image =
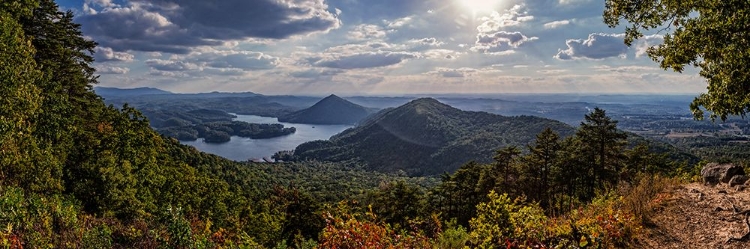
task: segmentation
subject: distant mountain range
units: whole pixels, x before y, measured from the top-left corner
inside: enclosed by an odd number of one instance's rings
[[[170,94],[174,94],[171,92],[155,88],[145,87],[125,89],[121,88],[107,87],[94,87],[94,91],[101,96],[138,96],[149,95]]]
[[[355,124],[357,123],[369,115],[375,112],[375,109],[370,109],[353,103],[335,95],[331,95],[316,103],[312,106],[308,108],[285,115],[278,117],[278,121],[282,122],[312,124]]]
[[[356,127],[345,131],[326,141],[314,141],[297,146],[294,156],[303,160],[312,159],[327,161],[342,161],[355,160],[366,164],[369,169],[386,172],[403,171],[412,176],[440,174],[444,172],[453,172],[463,164],[471,160],[489,162],[497,149],[511,145],[523,146],[534,141],[536,135],[548,127],[553,129],[564,137],[573,134],[575,129],[567,124],[549,119],[530,116],[507,117],[483,112],[462,111],[429,98],[421,98],[396,108],[386,109],[369,117]]]

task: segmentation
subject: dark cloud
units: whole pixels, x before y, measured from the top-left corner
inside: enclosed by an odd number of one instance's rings
[[[208,45],[220,45],[226,40],[241,40],[251,38],[260,38],[283,39],[295,35],[326,31],[340,27],[340,22],[336,15],[330,12],[323,0],[225,0],[221,1],[187,0],[180,1],[164,0],[156,0],[150,1],[136,0],[130,2],[128,6],[109,6],[98,11],[91,11],[87,14],[79,17],[77,21],[83,24],[82,28],[85,34],[91,36],[105,46],[120,51],[130,50],[147,51],[160,51],[174,53],[187,53],[192,46]]]
[[[420,56],[416,53],[402,52],[388,52],[380,51],[378,52],[370,52],[339,56],[332,57],[319,60],[313,63],[314,66],[323,67],[345,69],[354,69],[371,68],[387,66],[398,64],[408,59],[417,58]]]
[[[594,60],[612,57],[625,56],[629,48],[623,43],[624,34],[613,34],[597,33],[595,34],[590,34],[586,40],[578,39],[571,39],[566,41],[567,49],[558,51],[558,52],[554,57],[560,60],[583,59],[594,59]]]

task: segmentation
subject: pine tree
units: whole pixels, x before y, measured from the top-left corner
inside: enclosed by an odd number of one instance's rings
[[[538,134],[534,146],[528,146],[530,154],[524,157],[526,178],[528,180],[527,185],[531,187],[531,193],[540,203],[541,207],[546,208],[549,206],[550,193],[552,192],[550,181],[552,169],[557,162],[557,156],[561,147],[558,134],[548,127],[542,133]]]
[[[596,188],[603,188],[607,185],[611,185],[616,184],[619,179],[619,174],[622,167],[624,158],[623,151],[627,136],[624,132],[618,130],[616,121],[607,116],[604,110],[596,108],[589,114],[585,115],[585,122],[582,122],[576,134],[581,142],[581,153],[582,161],[591,169],[590,182],[587,184],[586,197],[592,197]]]

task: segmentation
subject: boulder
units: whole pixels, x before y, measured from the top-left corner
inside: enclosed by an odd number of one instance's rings
[[[711,185],[715,185],[719,183],[729,183],[732,178],[737,175],[745,175],[744,169],[740,166],[733,164],[727,164],[709,163],[701,170],[701,174],[705,183]]]
[[[732,187],[736,186],[743,185],[750,179],[748,176],[744,175],[736,175],[732,177],[729,182],[729,186]]]

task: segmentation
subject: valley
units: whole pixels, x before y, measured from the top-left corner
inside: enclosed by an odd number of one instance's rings
[[[745,119],[750,107],[748,31],[750,1],[659,1],[609,0],[583,4],[577,1],[354,1],[348,0],[156,1],[23,0],[0,3],[0,248],[167,248],[384,249],[441,248],[750,248],[750,176],[750,123]]]
[[[694,120],[687,106],[693,96],[681,95],[585,95],[563,94],[503,94],[498,95],[435,95],[437,101],[464,111],[484,112],[506,116],[534,116],[560,121],[571,126],[577,126],[587,112],[596,107],[606,110],[609,116],[616,120],[620,129],[645,138],[674,146],[679,150],[701,156],[708,156],[722,160],[750,160],[750,153],[744,153],[750,130],[750,121],[732,116],[727,121]],[[308,118],[298,123],[284,123],[285,127],[326,123],[346,123],[351,124],[366,120],[363,113],[374,114],[379,110],[402,106],[420,97],[416,96],[386,97],[382,96],[356,96],[346,97],[330,96],[326,98],[305,96],[269,96],[253,93],[228,93],[176,94],[152,88],[150,94],[134,95],[127,90],[106,88],[103,96],[106,102],[114,104],[129,103],[143,111],[155,127],[160,127],[161,123],[184,111],[214,110],[224,115],[231,113],[265,116],[262,122],[281,123],[273,118],[289,116],[296,112],[301,114],[304,109],[317,106],[318,110],[304,115],[318,118],[317,122]],[[209,152],[232,151],[230,159],[241,160],[270,156],[268,149],[278,147],[263,145],[263,139],[241,142],[238,136],[233,143],[244,149],[230,149],[225,145],[208,145],[201,141],[189,142]],[[279,147],[285,151],[292,150],[298,145],[316,140],[326,140],[335,134],[324,132],[317,136],[311,136],[310,140],[300,139],[298,144]],[[331,106],[343,106],[359,108],[358,114],[350,114],[346,111],[333,111],[328,115],[320,111],[330,108],[340,108]],[[489,160],[489,152],[471,152],[473,160]],[[246,151],[249,157],[237,155],[239,151]],[[334,97],[335,101],[322,101]],[[216,119],[209,115],[203,119]],[[461,163],[458,158],[453,167]],[[272,141],[294,139],[280,138]],[[254,154],[256,150],[265,152]],[[302,155],[310,152],[298,152]],[[225,118],[219,120],[232,120]],[[398,162],[403,160],[393,159]]]

